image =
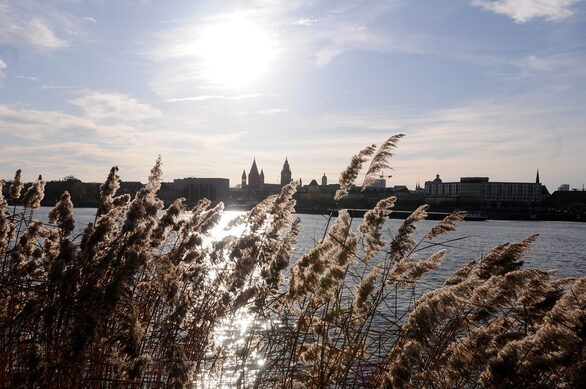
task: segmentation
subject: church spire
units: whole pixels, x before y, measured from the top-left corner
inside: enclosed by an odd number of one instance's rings
[[[257,177],[259,176],[259,173],[255,159],[253,159],[253,161],[249,174],[249,178],[250,176]]]
[[[261,179],[256,162],[255,158],[254,157],[253,162],[250,171],[248,175],[248,187],[252,189],[257,189],[260,187],[261,183]]]
[[[292,173],[288,162],[288,158],[286,157],[281,173],[281,183],[280,181],[281,186],[284,186],[288,184],[292,181]]]
[[[540,181],[539,170],[537,169],[536,179],[536,183],[540,183]]]

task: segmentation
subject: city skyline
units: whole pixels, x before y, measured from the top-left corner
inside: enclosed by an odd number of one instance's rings
[[[433,177],[428,177],[419,179],[414,183],[407,183],[393,182],[393,174],[381,174],[380,178],[385,180],[387,187],[398,186],[404,186],[415,189],[417,185],[421,186],[427,181],[431,181],[437,177],[441,176],[443,181],[452,182],[456,182],[465,177],[488,177],[482,174],[468,175],[468,176],[449,174],[445,176],[437,172]],[[264,177],[272,177],[273,174],[265,172],[264,165],[261,167],[260,163],[256,161],[256,157],[254,155],[252,165],[248,168],[244,168],[244,174],[239,182],[231,185],[231,187],[236,187],[241,186],[242,179],[248,179],[253,164],[264,173],[263,175],[264,183],[269,184],[279,184],[283,185],[283,181],[280,172],[278,178],[274,179]],[[312,180],[316,180],[320,184],[323,175],[326,176],[329,184],[338,184],[339,174],[333,177],[326,172],[319,173],[318,175],[303,177],[296,177],[292,167],[290,171],[292,179],[297,181],[301,178],[303,184],[306,185]],[[537,169],[532,179],[521,180],[516,182],[538,182],[542,184],[539,170]],[[489,177],[492,182],[509,182],[497,178]],[[285,159],[288,169],[291,164],[287,155]],[[358,186],[363,176],[360,176],[356,183]],[[549,188],[551,192],[557,190],[557,187],[552,190]],[[391,183],[393,185],[387,185]],[[559,186],[566,184],[560,184]]]
[[[584,190],[584,183],[580,186],[573,186],[569,184],[562,183],[555,187],[549,187],[541,181],[539,169],[533,179],[515,181],[499,180],[498,177],[491,177],[477,174],[465,176],[454,174],[444,176],[438,173],[432,177],[427,177],[419,179],[414,183],[394,182],[392,174],[382,174],[380,178],[385,180],[385,184],[388,189],[396,186],[400,187],[404,186],[410,190],[416,190],[419,186],[422,190],[425,182],[430,182],[440,177],[444,182],[458,182],[463,178],[487,178],[492,182],[521,182],[526,183],[537,182],[542,184],[552,193],[557,190]],[[242,169],[244,174],[238,181],[233,181],[226,176],[221,174],[217,176],[204,176],[190,175],[182,177],[168,177],[164,178],[163,182],[172,182],[178,179],[192,178],[205,179],[229,179],[230,184],[230,188],[242,188],[242,180],[248,180],[251,167]],[[326,176],[328,185],[334,185],[338,184],[338,174],[334,177],[325,172],[305,177],[296,177],[293,173],[291,179],[297,181],[301,180],[301,184],[307,186],[314,179],[321,187],[323,176]],[[283,185],[283,179],[281,172],[277,178],[271,179],[272,174],[267,175],[268,179],[265,179],[264,168],[260,168],[263,178],[262,184],[275,185]],[[79,179],[79,177],[72,175],[68,175],[63,177],[49,180],[52,181],[61,181],[72,178]],[[145,180],[128,180],[121,176],[122,182],[145,182]],[[359,187],[364,175],[360,175],[355,184]],[[0,179],[10,182],[12,177],[0,177]],[[87,181],[81,180],[82,182],[93,183],[99,183],[102,181]],[[36,178],[26,179],[25,177],[25,182],[33,182]],[[253,163],[256,164],[256,157],[253,157]],[[289,167],[288,157],[286,157],[287,166]],[[562,187],[568,189],[561,189]]]
[[[586,30],[586,2],[578,0],[498,1],[481,0],[425,1],[349,1],[327,2],[294,1],[156,2],[147,0],[118,2],[0,1],[0,177],[11,178],[17,168],[22,168],[28,181],[41,174],[48,179],[58,179],[71,174],[85,181],[102,182],[111,166],[118,165],[122,179],[144,181],[157,156],[162,154],[164,177],[227,177],[235,184],[253,156],[262,162],[267,182],[277,183],[284,155],[289,157],[294,177],[319,180],[324,171],[333,183],[355,153],[365,145],[382,142],[393,133],[405,133],[392,162],[394,183],[411,186],[440,174],[451,182],[463,176],[487,176],[499,181],[529,182],[539,168],[543,183],[552,191],[563,183],[579,189],[586,181],[586,113],[581,102],[586,101],[586,50],[583,40]]]

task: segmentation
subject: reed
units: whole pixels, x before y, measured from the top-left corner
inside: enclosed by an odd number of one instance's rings
[[[128,195],[116,195],[120,181],[117,167],[112,168],[100,190],[101,199],[94,222],[85,227],[80,237],[74,237],[74,211],[70,195],[66,192],[49,214],[48,224],[33,220],[45,187],[41,176],[24,195],[20,169],[9,189],[9,198],[24,207],[10,207],[0,194],[0,388],[215,388],[368,388],[585,387],[586,279],[555,279],[555,272],[524,268],[522,258],[538,236],[533,235],[512,244],[505,243],[458,269],[442,284],[406,306],[397,302],[415,299],[415,286],[448,255],[442,235],[455,230],[465,213],[451,214],[417,241],[413,236],[419,222],[427,217],[427,205],[416,209],[393,234],[383,230],[397,198],[381,200],[358,224],[344,209],[311,250],[297,255],[294,250],[302,226],[294,216],[296,181],[284,187],[279,195],[270,196],[246,214],[233,220],[220,235],[216,230],[224,207],[203,200],[188,210],[184,199],[177,199],[165,211],[158,195],[163,165],[158,158],[145,185],[132,200]],[[337,200],[345,196],[370,158],[363,187],[389,165],[391,153],[402,136],[396,134],[377,149],[373,144],[355,155],[341,177]],[[244,314],[251,322],[238,342],[220,342],[220,329],[233,327]],[[443,248],[421,260],[417,256],[431,247]]]

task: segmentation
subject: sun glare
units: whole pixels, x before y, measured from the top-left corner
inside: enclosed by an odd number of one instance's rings
[[[234,87],[246,86],[263,75],[267,70],[274,53],[274,43],[269,34],[259,26],[239,16],[233,16],[220,22],[204,27],[195,45],[197,53],[202,62],[202,77],[208,82],[219,86]]]

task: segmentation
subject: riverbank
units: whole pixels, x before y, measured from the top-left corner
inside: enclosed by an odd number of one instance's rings
[[[500,220],[535,221],[559,221],[586,222],[586,214],[575,212],[567,212],[562,210],[558,210],[529,213],[524,213],[512,211],[507,212],[490,210],[488,211],[470,211],[469,216],[464,220],[471,221]],[[338,210],[334,209],[314,208],[296,208],[295,214],[316,214],[337,216]],[[388,216],[393,219],[405,219],[411,214],[412,210],[400,210],[396,209]],[[443,212],[433,211],[433,206],[428,213],[428,220],[441,220],[452,212]],[[233,205],[228,205],[225,209],[229,211],[249,211],[254,205],[241,206]],[[362,217],[369,209],[349,209],[351,217]]]

